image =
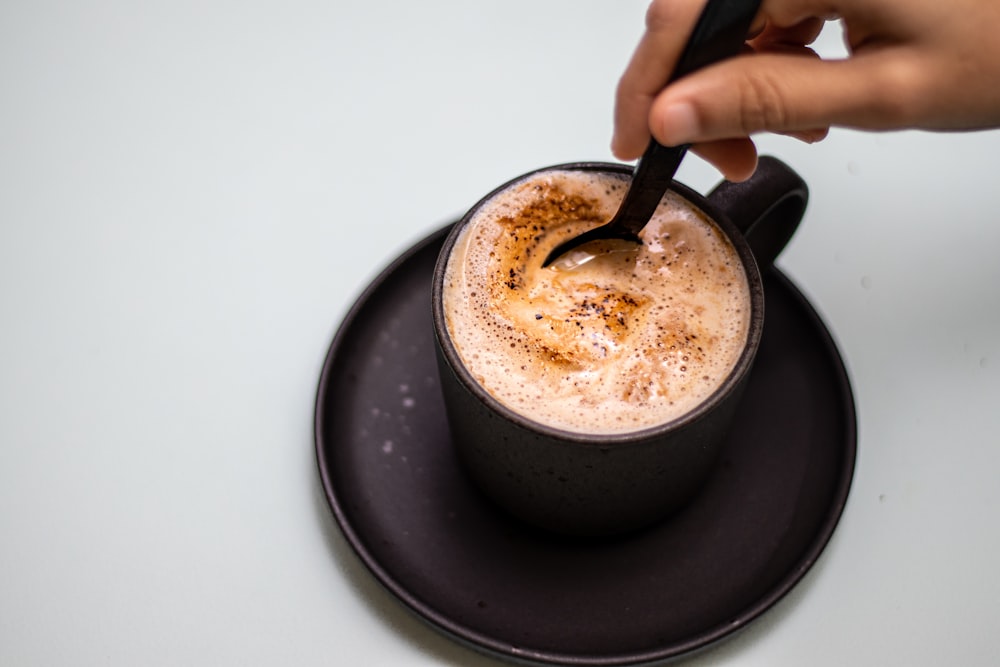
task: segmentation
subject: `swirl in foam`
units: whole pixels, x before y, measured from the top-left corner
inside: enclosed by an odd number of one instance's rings
[[[492,396],[519,414],[542,424],[580,433],[624,433],[657,425],[684,415],[710,395],[729,374],[745,345],[750,314],[750,295],[741,262],[733,246],[711,220],[679,196],[668,192],[642,234],[643,246],[610,241],[588,261],[569,270],[540,266],[549,251],[564,240],[611,218],[626,189],[625,177],[611,173],[548,171],[517,181],[477,209],[457,240],[447,264],[443,298],[448,330],[467,369]]]

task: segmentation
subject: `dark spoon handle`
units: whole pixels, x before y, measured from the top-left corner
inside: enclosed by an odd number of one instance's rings
[[[666,147],[652,138],[646,150],[635,166],[631,182],[616,216],[616,223],[633,235],[637,235],[648,223],[672,180],[690,145]]]
[[[698,20],[668,83],[673,82],[703,67],[736,55],[742,48],[761,0],[709,0]],[[634,234],[638,234],[648,222],[673,178],[690,145],[665,147],[652,138],[646,150],[635,166],[632,181],[620,209],[617,222]]]

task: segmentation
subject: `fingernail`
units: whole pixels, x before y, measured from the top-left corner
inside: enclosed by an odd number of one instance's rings
[[[693,106],[685,101],[670,106],[665,109],[661,117],[663,134],[667,145],[674,146],[690,142],[696,138],[700,129],[698,117]]]

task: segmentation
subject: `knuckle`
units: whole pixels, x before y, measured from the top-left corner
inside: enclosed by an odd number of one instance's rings
[[[673,7],[670,3],[658,0],[653,0],[649,5],[646,11],[645,18],[645,25],[648,31],[653,32],[658,32],[663,30],[674,22],[675,18],[675,14]]]
[[[872,79],[873,91],[868,97],[871,101],[873,115],[889,126],[908,126],[916,123],[923,113],[923,106],[930,97],[924,91],[924,83],[925,75],[921,68],[903,59],[896,59],[885,64]]]
[[[679,22],[685,18],[691,16],[703,4],[703,0],[653,0],[646,9],[645,22],[647,30],[652,33],[659,33],[674,30]]]
[[[739,107],[739,120],[742,133],[747,134],[763,130],[780,130],[789,127],[790,121],[783,84],[775,77],[763,72],[755,72],[748,74],[740,91]]]

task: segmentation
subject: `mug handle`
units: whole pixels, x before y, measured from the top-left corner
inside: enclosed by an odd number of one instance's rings
[[[762,272],[768,270],[795,232],[804,214],[808,201],[808,187],[802,178],[788,166],[776,158],[769,156],[760,156],[756,171],[750,179],[742,183],[723,182],[708,194],[707,199],[727,216],[744,235]]]

